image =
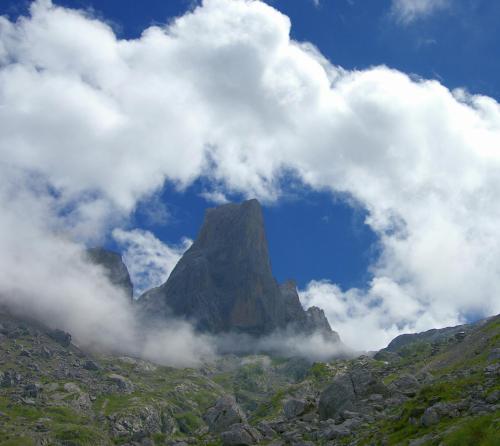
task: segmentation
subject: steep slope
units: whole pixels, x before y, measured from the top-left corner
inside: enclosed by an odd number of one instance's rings
[[[178,263],[165,284],[147,292],[140,298],[139,303],[145,313],[157,317],[180,316],[192,320],[200,330],[216,333],[231,331],[260,335],[266,334],[293,323],[305,332],[315,331],[315,322],[320,322],[319,330],[328,331],[326,318],[317,318],[311,313],[306,313],[301,306],[294,282],[288,282],[279,287],[272,274],[261,207],[258,201],[254,199],[238,204],[227,204],[207,211],[204,222],[197,239]]]

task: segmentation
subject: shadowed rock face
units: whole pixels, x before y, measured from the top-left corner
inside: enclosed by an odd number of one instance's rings
[[[133,297],[133,287],[129,273],[124,263],[120,254],[100,247],[92,248],[87,250],[87,256],[91,262],[104,268],[105,273],[111,283],[116,286],[122,288],[128,298],[129,297],[131,301]]]
[[[292,322],[304,329],[312,319],[303,309],[300,303],[294,282],[287,282],[279,287],[272,274],[261,207],[256,199],[237,204],[227,204],[207,211],[204,223],[197,239],[176,266],[166,283],[159,287],[145,293],[139,302],[146,314],[161,316],[175,315],[185,317],[195,322],[196,326],[203,331],[216,332],[234,331],[258,335],[269,333],[278,328],[284,328]]]

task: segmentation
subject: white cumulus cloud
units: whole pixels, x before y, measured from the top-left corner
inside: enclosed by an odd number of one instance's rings
[[[12,277],[30,289],[28,257],[11,260],[16,251],[29,252],[27,241],[44,244],[63,236],[68,244],[98,239],[122,224],[141,199],[155,193],[166,181],[182,189],[200,177],[213,182],[221,197],[236,192],[270,201],[280,200],[284,177],[292,174],[307,187],[345,194],[368,213],[366,223],[378,235],[381,255],[371,266],[372,282],[364,289],[343,290],[318,278],[302,293],[305,304],[323,304],[334,327],[356,347],[377,348],[402,331],[440,326],[500,311],[500,236],[497,229],[500,216],[500,106],[493,98],[450,89],[434,80],[419,79],[385,66],[350,72],[325,59],[313,45],[290,40],[290,19],[263,2],[247,0],[205,0],[202,5],[165,26],[150,26],[138,39],[120,40],[108,25],[85,12],[55,6],[48,0],[34,1],[29,15],[14,22],[0,17],[0,203],[3,220],[10,219],[0,239],[0,260],[11,267],[0,276],[0,295],[12,293]],[[36,288],[42,289],[55,270],[48,267]],[[148,259],[148,250],[139,251],[138,259]]]
[[[158,286],[165,282],[168,277],[182,255],[192,244],[192,240],[184,238],[179,246],[170,246],[164,243],[154,236],[151,232],[138,229],[128,231],[117,228],[112,233],[113,237],[118,243],[124,252],[123,256],[132,280],[134,284],[134,293],[139,297],[144,291]]]

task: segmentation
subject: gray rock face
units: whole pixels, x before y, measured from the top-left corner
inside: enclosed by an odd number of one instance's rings
[[[131,434],[136,437],[140,438],[148,435],[160,433],[162,430],[162,422],[161,415],[158,410],[154,407],[145,406],[140,409],[126,414],[112,415],[110,420],[112,428],[113,435],[117,437],[129,436]]]
[[[132,301],[133,295],[133,287],[129,273],[124,263],[120,254],[100,247],[92,248],[87,250],[87,256],[91,262],[104,268],[105,273],[111,283],[116,286],[122,289],[128,298],[129,297]]]
[[[133,392],[134,388],[133,384],[126,378],[118,374],[113,373],[113,374],[108,375],[108,380],[114,384],[120,392],[126,393],[130,393]]]
[[[440,419],[439,413],[433,408],[431,407],[426,409],[422,417],[421,422],[423,426],[428,427],[433,425],[439,423]]]
[[[246,424],[236,424],[232,426],[230,430],[222,433],[221,436],[222,444],[225,446],[249,446],[258,443],[262,438],[259,432],[254,428]]]
[[[293,280],[289,280],[280,285],[280,290],[285,302],[286,319],[288,323],[293,325],[301,332],[307,334],[311,334],[315,332],[319,332],[333,342],[340,342],[340,338],[337,333],[332,330],[323,310],[315,306],[311,307],[305,311],[300,302],[296,284]]]
[[[319,329],[331,331],[327,319],[315,310],[306,314],[300,303],[295,284],[290,281],[279,287],[272,274],[261,206],[256,199],[237,204],[229,204],[208,210],[198,237],[176,266],[165,284],[147,292],[139,300],[139,304],[146,315],[159,317],[180,316],[193,321],[198,329],[215,333],[232,331],[258,335],[267,334],[277,329],[283,329],[293,323],[303,331],[313,331],[313,325],[319,322]]]
[[[500,348],[495,348],[489,353],[488,357],[488,361],[495,361],[500,359]]]
[[[57,342],[64,347],[68,347],[71,343],[72,338],[70,334],[63,331],[59,329],[54,329],[48,333],[48,336]]]
[[[414,376],[406,374],[398,378],[390,384],[390,388],[395,390],[407,396],[415,396],[420,387],[420,384]]]
[[[359,404],[363,404],[362,400],[370,397],[375,401],[382,399],[390,393],[383,383],[378,379],[366,368],[361,366],[353,368],[346,373],[335,378],[332,383],[324,390],[320,396],[318,409],[321,419],[335,418],[345,411],[351,411]]]
[[[351,379],[348,375],[342,375],[334,380],[323,392],[320,397],[319,404],[319,414],[322,419],[334,418],[337,415],[344,410],[351,410],[354,406],[354,401],[356,397]]]
[[[217,400],[215,405],[208,410],[204,417],[204,419],[208,426],[211,432],[222,432],[228,430],[232,425],[246,422],[246,418],[243,412],[238,405],[233,397],[229,396],[224,396]]]
[[[307,309],[306,313],[307,319],[307,331],[312,332],[318,331],[325,337],[329,340],[333,342],[340,342],[340,337],[336,332],[332,330],[323,310],[315,306],[314,306]]]
[[[312,407],[309,403],[302,399],[293,398],[289,398],[284,402],[283,409],[284,414],[286,418],[291,419],[299,416],[305,413],[305,412]]]

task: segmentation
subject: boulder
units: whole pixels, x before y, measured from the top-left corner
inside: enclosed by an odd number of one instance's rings
[[[352,383],[349,375],[345,374],[338,377],[321,393],[319,401],[319,414],[322,419],[334,418],[344,410],[350,410],[353,408],[356,397]]]
[[[70,382],[66,383],[65,383],[63,387],[66,392],[71,393],[80,393],[80,389],[78,385],[74,383]]]
[[[500,390],[495,390],[488,395],[486,396],[485,401],[490,404],[494,404],[500,401]]]
[[[328,441],[337,439],[349,436],[352,432],[350,426],[344,425],[332,425],[318,432],[317,435],[318,439],[324,441]]]
[[[216,401],[215,405],[208,409],[204,417],[203,417],[208,426],[210,431],[216,433],[228,430],[232,425],[237,424],[245,423],[246,419],[245,415],[232,396],[226,395],[220,398]]]
[[[131,436],[138,439],[162,432],[162,422],[160,413],[155,407],[149,406],[144,406],[139,409],[114,415],[110,417],[113,435],[118,437]]]
[[[30,383],[26,385],[25,386],[23,390],[23,395],[24,397],[33,398],[37,398],[40,393],[42,389],[42,385],[38,383]]]
[[[261,441],[262,437],[258,431],[254,428],[246,424],[234,424],[230,430],[221,433],[221,438],[223,446],[249,446],[257,443]]]
[[[436,424],[440,422],[440,416],[438,412],[432,407],[428,407],[424,412],[422,416],[421,421],[422,426],[427,427],[429,427]]]
[[[55,341],[64,347],[68,347],[71,343],[71,339],[72,339],[70,334],[59,329],[55,329],[48,332],[48,336]]]
[[[119,390],[125,393],[129,393],[133,392],[134,388],[134,387],[131,381],[124,377],[118,374],[110,374],[107,379],[117,386]]]
[[[83,368],[90,371],[96,371],[100,369],[99,365],[95,362],[91,360],[87,360],[83,365]]]
[[[493,348],[488,355],[488,361],[495,361],[500,360],[500,348]]]
[[[269,440],[273,438],[276,434],[276,431],[266,422],[261,421],[257,424],[257,428],[265,440]]]
[[[319,401],[319,414],[322,419],[334,418],[340,415],[344,410],[352,410],[363,400],[369,400],[371,395],[376,395],[373,399],[378,401],[384,398],[390,394],[389,389],[378,379],[373,374],[365,365],[361,364],[353,367],[344,374],[335,378],[332,383],[321,393]]]
[[[405,374],[392,382],[389,387],[394,390],[403,394],[407,396],[415,396],[419,389],[420,385],[416,378],[413,375]]]
[[[484,368],[484,372],[487,377],[495,377],[500,376],[500,363],[494,363],[490,365],[489,365]]]
[[[20,383],[21,383],[22,379],[22,376],[18,373],[13,370],[8,370],[4,372],[0,372],[0,387],[11,387],[15,386]]]
[[[283,407],[283,412],[286,418],[290,419],[295,418],[303,414],[311,407],[310,403],[302,399],[293,398],[289,398],[284,402]]]
[[[72,400],[71,404],[74,409],[79,412],[82,411],[90,410],[92,407],[92,402],[88,393],[81,393],[76,399]]]

